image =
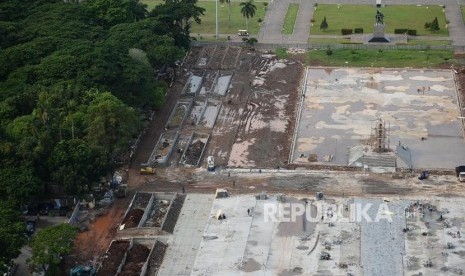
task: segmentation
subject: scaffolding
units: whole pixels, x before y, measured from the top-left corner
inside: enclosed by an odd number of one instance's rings
[[[376,120],[375,127],[372,127],[371,134],[372,139],[373,143],[372,148],[373,146],[373,151],[379,153],[387,152],[391,151],[390,148],[390,123],[389,121],[386,127],[386,122],[380,117]]]

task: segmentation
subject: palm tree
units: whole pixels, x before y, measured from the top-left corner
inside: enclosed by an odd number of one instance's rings
[[[230,24],[231,14],[231,0],[219,0],[222,5],[226,2],[227,4],[228,2],[228,28],[232,27],[231,26]]]
[[[253,4],[253,0],[249,0],[246,2],[242,2],[241,1],[240,6],[242,6],[241,10],[241,14],[245,17],[246,21],[247,30],[248,32],[248,19],[253,17],[255,14],[257,7]]]

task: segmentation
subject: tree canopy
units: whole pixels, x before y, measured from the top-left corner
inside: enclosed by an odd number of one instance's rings
[[[32,252],[31,262],[33,266],[41,267],[44,272],[53,271],[60,264],[62,256],[71,253],[73,248],[73,242],[78,230],[69,224],[63,223],[40,230],[33,238],[30,244]]]
[[[248,29],[248,19],[253,17],[255,15],[257,7],[256,6],[253,2],[253,0],[249,0],[246,2],[242,2],[240,3],[241,9],[240,11],[243,16],[246,20],[246,21],[247,31]]]
[[[101,177],[113,171],[115,161],[123,159],[127,155],[131,142],[143,126],[145,110],[160,108],[163,104],[169,81],[162,78],[165,72],[184,56],[189,47],[191,22],[199,22],[204,10],[196,6],[196,0],[168,0],[149,12],[146,6],[137,0],[97,0],[77,1],[43,0],[24,1],[18,0],[2,0],[0,4],[0,189],[0,199],[9,204],[1,216],[8,215],[8,223],[0,223],[0,242],[9,237],[19,222],[19,205],[39,200],[47,195],[50,187],[69,195],[78,195],[86,190]],[[5,246],[9,251],[6,257],[13,257],[22,241],[14,237],[11,249]]]

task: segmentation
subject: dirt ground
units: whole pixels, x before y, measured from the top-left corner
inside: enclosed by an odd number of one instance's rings
[[[129,247],[130,242],[126,240],[123,241],[114,241],[110,247],[107,254],[104,257],[103,261],[102,266],[98,271],[97,275],[101,276],[114,275],[116,274],[117,270],[123,259],[123,257]]]
[[[104,212],[93,221],[89,225],[87,230],[79,233],[74,242],[74,248],[73,253],[65,258],[62,267],[64,273],[68,274],[69,268],[73,267],[76,264],[83,264],[91,261],[95,262],[102,257],[111,242],[115,237],[118,225],[123,218],[124,213],[129,203],[130,197],[129,195],[127,198],[115,200],[109,209]]]
[[[125,263],[120,274],[117,275],[126,276],[136,276],[140,275],[142,267],[147,259],[148,256],[150,252],[150,250],[147,246],[139,244],[134,244],[127,256],[126,262]]]
[[[262,57],[259,53],[245,49],[220,47],[213,49],[193,48],[166,97],[165,105],[158,110],[146,130],[128,169],[128,184],[130,192],[126,198],[116,200],[110,208],[89,225],[88,230],[80,233],[75,241],[75,248],[73,254],[65,259],[65,265],[68,269],[78,263],[85,263],[90,260],[97,261],[103,254],[116,235],[117,228],[135,191],[160,192],[174,192],[181,193],[183,187],[186,192],[212,193],[218,188],[225,188],[233,194],[261,192],[295,194],[307,193],[312,195],[319,190],[329,195],[348,196],[371,196],[419,194],[426,196],[431,195],[447,197],[465,195],[463,187],[451,176],[436,175],[433,179],[421,182],[417,180],[417,174],[405,174],[399,179],[393,179],[391,175],[380,175],[349,170],[337,172],[321,167],[315,173],[290,175],[280,174],[276,167],[286,167],[294,126],[296,105],[299,98],[300,81],[304,68],[302,55],[293,57],[286,61],[278,61],[273,57]],[[238,167],[257,168],[250,173],[237,173],[233,170],[230,175],[225,171],[213,174],[200,169],[180,166],[174,161],[169,168],[157,168],[156,175],[143,176],[139,174],[140,164],[147,161],[159,136],[165,131],[165,124],[185,84],[190,69],[203,70],[212,75],[218,70],[232,70],[234,74],[227,94],[223,97],[215,97],[222,105],[205,150],[202,166],[205,167],[206,156],[213,155],[218,168]],[[169,211],[163,230],[172,232],[182,206],[183,197],[178,197],[173,203],[173,210]],[[161,264],[167,245],[157,241],[149,266],[149,271],[156,271]],[[462,95],[462,107],[465,107],[465,69],[459,68],[457,76]],[[268,168],[274,170],[259,173],[258,168]]]

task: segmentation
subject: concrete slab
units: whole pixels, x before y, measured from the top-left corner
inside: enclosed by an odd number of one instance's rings
[[[184,203],[181,213],[179,217],[171,240],[168,241],[168,248],[165,255],[163,263],[157,275],[162,276],[187,275],[191,275],[192,269],[194,265],[195,258],[201,242],[204,229],[211,211],[214,195],[206,194],[188,194]]]
[[[307,206],[309,211],[297,216],[293,222],[265,220],[265,211],[280,204],[275,195],[265,200],[257,200],[254,195],[243,195],[217,199],[206,196],[201,200],[197,196],[190,195],[191,199],[190,206],[184,205],[183,212],[184,216],[178,222],[175,234],[162,267],[163,275],[349,275],[460,275],[465,269],[465,240],[461,234],[464,230],[465,220],[462,215],[465,211],[465,200],[461,198],[435,198],[398,199],[394,197],[384,198],[327,198],[322,201],[308,200]],[[285,202],[306,204],[302,197],[286,197]],[[201,219],[205,227],[203,231],[195,212],[200,210],[203,214]],[[215,216],[219,213],[224,213],[226,218],[218,221]],[[325,253],[331,254],[329,259],[320,258]],[[432,266],[426,265],[431,260]]]
[[[325,156],[334,155],[332,163],[346,165],[348,161],[348,147],[364,144],[371,135],[375,120],[381,117],[390,128],[390,144],[392,149],[400,143],[409,148],[412,154],[412,160],[414,168],[451,168],[462,162],[465,155],[465,143],[458,117],[459,115],[453,73],[448,70],[366,69],[348,68],[308,68],[305,96],[300,115],[295,148],[292,154],[292,163],[309,163],[308,158],[310,154],[316,155],[318,162],[323,162]]]

